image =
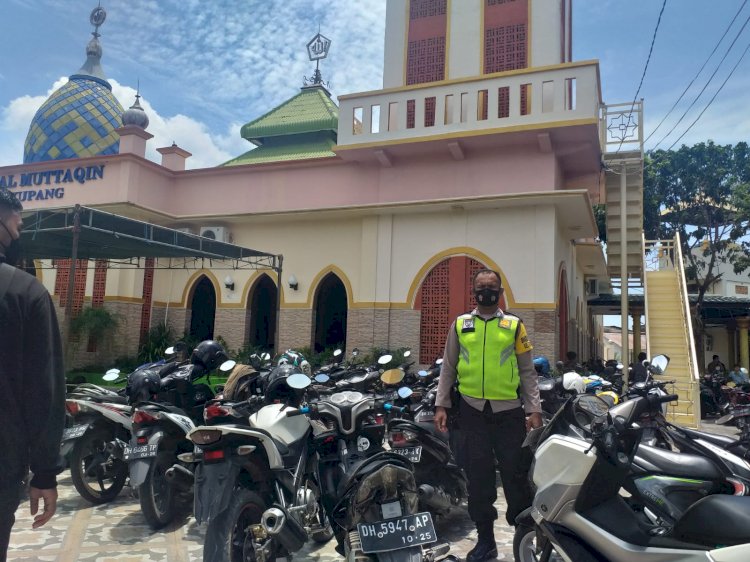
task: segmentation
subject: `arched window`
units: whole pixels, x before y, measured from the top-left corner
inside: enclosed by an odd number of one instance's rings
[[[277,287],[271,278],[267,274],[262,274],[251,289],[250,298],[248,299],[247,320],[246,324],[247,328],[246,342],[251,346],[273,351],[275,343],[276,329],[277,299]]]

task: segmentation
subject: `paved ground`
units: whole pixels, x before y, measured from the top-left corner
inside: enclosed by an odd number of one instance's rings
[[[129,489],[125,488],[118,499],[111,504],[93,507],[78,496],[66,472],[59,487],[60,497],[57,516],[46,526],[32,531],[28,502],[24,502],[18,509],[8,560],[63,562],[85,561],[90,562],[138,562],[143,561],[196,562],[201,560],[204,528],[199,526],[187,515],[166,530],[153,533],[146,525],[137,500],[130,496]],[[463,506],[436,525],[439,536],[452,544],[452,553],[463,559],[476,540],[476,532]],[[322,547],[310,546],[296,555],[294,559],[327,562],[340,559],[333,549],[333,542]],[[496,536],[499,552],[499,560],[512,560],[512,529],[502,523],[502,519],[496,523]],[[732,435],[737,433],[736,428],[717,426],[709,421],[702,423],[702,429]],[[505,505],[500,488],[497,506],[499,513],[504,513]]]
[[[142,561],[195,562],[202,560],[204,526],[198,526],[193,518],[186,516],[165,531],[153,532],[146,526],[137,500],[131,497],[127,486],[117,500],[107,505],[93,507],[78,495],[66,473],[60,481],[58,511],[54,519],[41,529],[32,530],[28,502],[24,502],[18,509],[8,557],[8,561],[91,562],[138,562]],[[476,540],[476,532],[463,507],[458,509],[436,525],[439,537],[452,543],[452,552],[463,559]],[[332,548],[336,544],[332,541],[322,547],[316,545],[306,548],[295,556],[295,560],[327,562],[341,559]],[[512,528],[497,522],[496,537],[500,553],[498,560],[512,560]],[[500,490],[500,498],[496,504],[499,512],[504,514],[505,504]]]

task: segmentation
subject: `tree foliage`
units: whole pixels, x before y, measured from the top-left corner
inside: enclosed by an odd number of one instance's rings
[[[740,273],[750,268],[750,244],[747,239],[750,214],[750,154],[747,143],[741,142],[734,145],[719,145],[710,141],[689,147],[684,145],[677,151],[656,150],[647,154],[644,172],[644,229],[647,239],[669,239],[679,232],[688,282],[696,286],[698,293],[697,305],[700,309],[706,293],[722,276],[720,266],[724,263],[732,265],[735,273]],[[697,325],[696,334],[702,341],[702,325]]]

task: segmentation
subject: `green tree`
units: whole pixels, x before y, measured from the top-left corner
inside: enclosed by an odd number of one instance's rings
[[[747,239],[750,210],[750,196],[748,188],[750,181],[750,154],[747,143],[741,142],[734,145],[719,145],[710,141],[689,147],[684,145],[677,151],[656,150],[647,155],[644,173],[644,230],[648,239],[669,239],[679,232],[688,283],[697,289],[697,307],[700,312],[706,292],[722,277],[720,267],[722,263],[731,264],[736,273],[741,273],[750,267],[750,246]],[[699,314],[695,314],[695,334],[698,343],[702,342],[704,330]],[[703,346],[698,344],[699,362],[703,364]]]

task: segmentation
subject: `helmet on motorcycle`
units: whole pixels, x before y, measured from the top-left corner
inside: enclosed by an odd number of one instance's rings
[[[161,385],[161,379],[158,373],[150,369],[140,369],[130,374],[128,378],[126,389],[126,394],[131,405],[140,402],[149,400],[160,391]]]
[[[302,354],[292,349],[288,349],[280,356],[277,362],[277,365],[289,364],[300,367],[301,371],[309,376],[310,376],[312,371],[310,363],[305,358]]]
[[[287,363],[285,363],[273,368],[268,376],[264,394],[266,403],[271,404],[275,402],[286,402],[297,395],[296,391],[287,385],[287,380],[290,375],[301,373],[300,367]]]
[[[572,371],[563,374],[563,388],[568,391],[575,392],[580,394],[586,392],[586,386],[582,377],[577,372]]]
[[[548,360],[545,356],[536,357],[533,361],[534,366],[538,374],[544,375],[548,375],[550,371],[550,364]]]
[[[200,343],[193,352],[191,359],[192,363],[203,367],[209,372],[215,370],[223,363],[229,359],[223,347],[217,341],[211,340],[207,340]]]

